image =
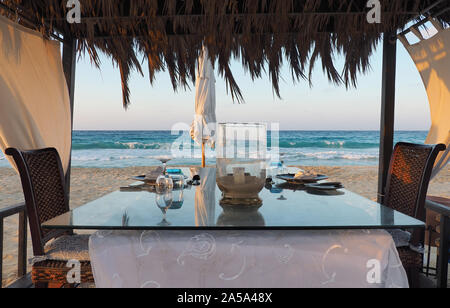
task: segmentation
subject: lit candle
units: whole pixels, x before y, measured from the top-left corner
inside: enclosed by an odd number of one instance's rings
[[[239,167],[235,168],[233,168],[234,178],[235,185],[236,184],[245,184],[245,168]]]

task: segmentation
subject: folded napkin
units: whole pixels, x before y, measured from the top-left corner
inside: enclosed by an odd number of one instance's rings
[[[314,177],[313,178],[317,176],[318,174],[316,172],[312,171],[302,171],[304,170],[300,171],[295,175],[295,178]]]
[[[411,234],[410,232],[404,230],[398,229],[395,229],[391,230],[386,230],[392,237],[396,246],[396,248],[407,247],[409,247],[410,246]]]
[[[180,175],[182,174],[182,170],[180,169],[167,169],[167,173],[170,174],[176,175]]]

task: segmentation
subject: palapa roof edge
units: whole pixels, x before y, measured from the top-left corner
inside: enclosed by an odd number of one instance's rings
[[[441,11],[449,6],[449,1],[423,0],[405,0],[381,1],[381,24],[370,24],[367,20],[367,0],[299,0],[130,0],[124,1],[102,0],[81,1],[82,22],[78,24],[69,24],[66,19],[67,9],[65,0],[0,0],[4,4],[33,21],[36,29],[44,33],[57,32],[67,38],[78,39],[78,53],[89,55],[93,63],[99,67],[99,51],[108,55],[119,68],[121,73],[124,108],[130,104],[129,76],[133,70],[143,73],[142,63],[147,59],[150,81],[153,85],[156,72],[167,71],[170,75],[174,90],[195,82],[196,63],[204,44],[208,48],[210,56],[219,72],[226,80],[227,88],[236,102],[243,102],[243,96],[230,68],[230,59],[240,58],[243,66],[253,79],[259,78],[265,73],[269,74],[275,94],[280,97],[280,69],[286,59],[294,81],[304,80],[311,83],[311,74],[316,63],[321,59],[323,71],[330,81],[338,85],[356,86],[358,74],[367,72],[370,67],[369,60],[384,32],[397,31],[431,5],[438,2],[429,13]],[[341,53],[346,60],[342,72],[336,68],[334,56]],[[437,18],[442,24],[450,23],[450,11],[446,10]],[[0,8],[0,13],[15,20],[17,16],[11,12]]]

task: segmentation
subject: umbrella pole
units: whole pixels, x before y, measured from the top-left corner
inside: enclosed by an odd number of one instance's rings
[[[205,148],[205,143],[203,140],[202,145],[202,168],[205,168],[206,166]]]

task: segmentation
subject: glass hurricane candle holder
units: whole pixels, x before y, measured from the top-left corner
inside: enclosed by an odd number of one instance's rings
[[[217,146],[217,175],[216,179],[219,188],[224,195],[220,205],[241,206],[261,206],[262,202],[258,195],[260,191],[264,188],[266,180],[267,128],[265,124],[251,123],[224,123],[219,124]]]

